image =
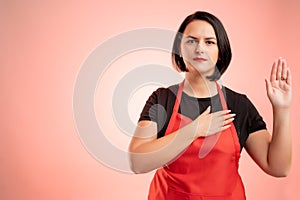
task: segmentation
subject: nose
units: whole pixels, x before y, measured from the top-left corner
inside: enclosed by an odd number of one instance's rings
[[[199,42],[196,47],[195,51],[197,52],[195,53],[204,53],[205,49],[205,44],[204,46],[203,42]]]

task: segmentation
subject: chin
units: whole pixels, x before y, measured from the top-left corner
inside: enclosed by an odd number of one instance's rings
[[[196,71],[202,75],[209,76],[213,74],[214,72],[214,68],[208,67],[209,66],[197,65],[199,66],[194,67],[196,66],[191,67],[193,68],[192,71]]]

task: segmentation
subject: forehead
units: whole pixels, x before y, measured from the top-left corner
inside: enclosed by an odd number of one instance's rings
[[[212,26],[212,25],[207,22],[203,20],[195,20],[191,22],[186,26],[186,27],[183,34],[186,36],[193,36],[198,38],[199,37],[216,37],[215,32]]]

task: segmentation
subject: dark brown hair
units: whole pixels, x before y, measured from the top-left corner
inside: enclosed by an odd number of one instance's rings
[[[207,12],[202,11],[198,11],[188,16],[187,16],[180,26],[175,37],[173,45],[172,54],[172,61],[176,68],[182,71],[188,71],[186,67],[182,57],[180,55],[180,46],[182,38],[183,33],[186,28],[188,24],[195,20],[203,20],[209,23],[213,28],[215,32],[217,39],[217,43],[219,51],[219,56],[214,73],[207,78],[211,80],[218,80],[228,67],[230,63],[232,56],[231,49],[228,37],[224,27],[219,19],[213,15]]]

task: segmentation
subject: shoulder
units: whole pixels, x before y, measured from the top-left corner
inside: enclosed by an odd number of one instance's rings
[[[173,84],[175,85],[172,85],[168,87],[160,87],[153,92],[151,96],[154,96],[158,98],[166,98],[176,96],[178,89],[178,84]]]
[[[178,84],[175,84],[168,87],[160,87],[158,88],[154,91],[152,93],[149,97],[147,101],[147,104],[159,104],[164,106],[171,102],[175,100],[178,89]]]
[[[249,124],[256,124],[258,123],[264,125],[263,127],[265,127],[263,120],[255,106],[247,96],[247,95],[236,92],[230,89],[225,87],[227,102],[227,104],[229,108],[230,109],[237,114],[238,114],[245,120],[247,119],[249,122]]]
[[[251,101],[246,94],[237,92],[227,87],[225,87],[225,94],[227,101],[229,107],[238,108],[246,111],[246,110],[255,108]]]
[[[227,99],[228,97],[228,100],[241,102],[245,102],[249,101],[249,99],[246,94],[237,92],[227,87],[225,87],[225,95]]]
[[[226,95],[229,95],[233,97],[242,98],[246,96],[245,94],[237,92],[226,86],[224,87],[225,89]]]

